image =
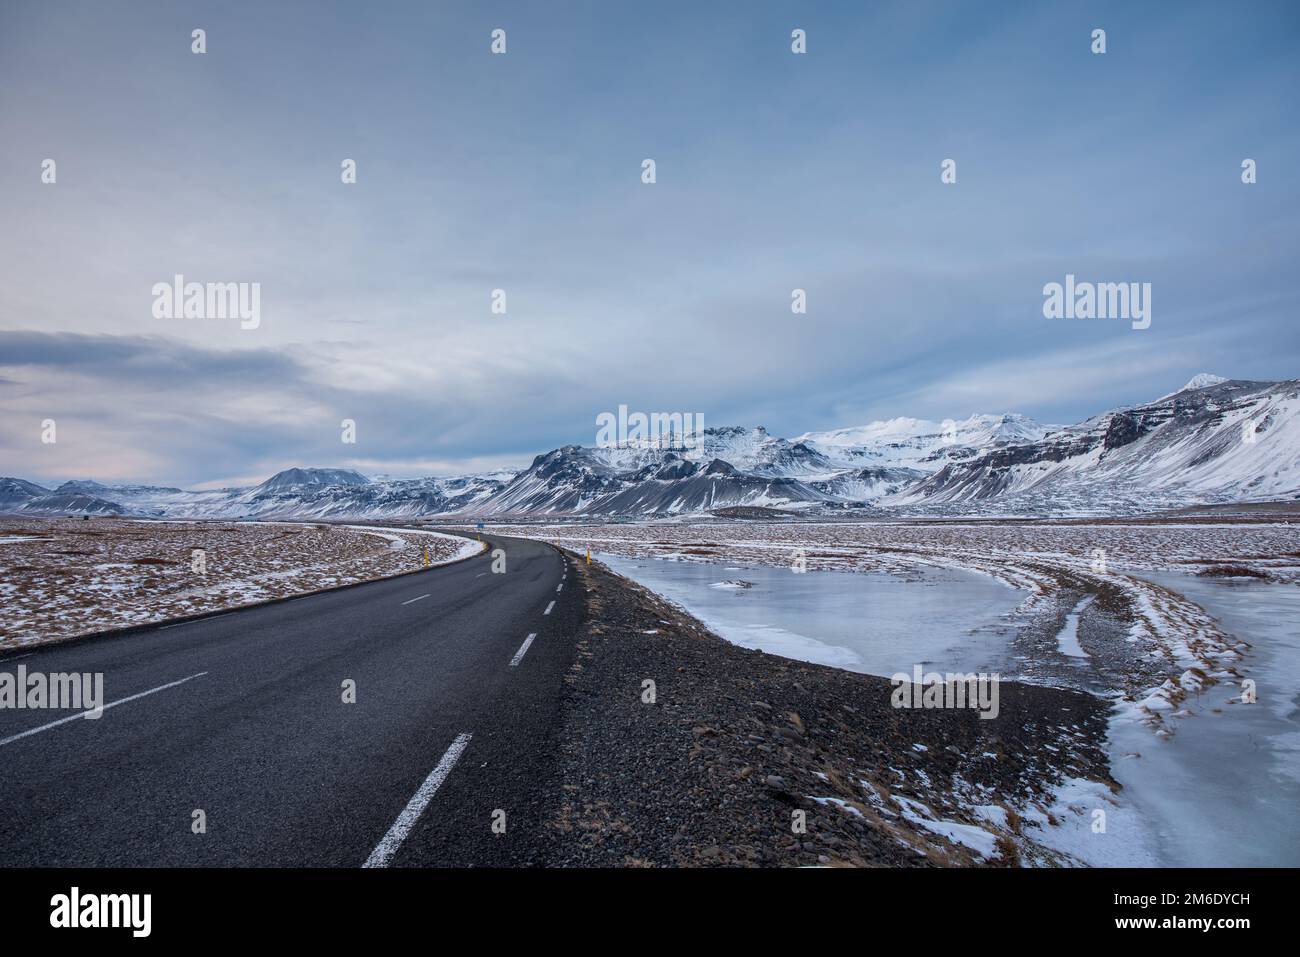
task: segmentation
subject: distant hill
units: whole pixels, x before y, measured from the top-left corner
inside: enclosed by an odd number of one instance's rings
[[[565,446],[537,456],[527,469],[448,478],[381,480],[341,468],[289,468],[252,487],[199,492],[152,486],[110,486],[89,480],[70,481],[52,490],[15,478],[0,479],[0,510],[33,514],[114,514],[182,518],[419,518],[431,516],[628,518],[707,514],[726,516],[759,515],[770,509],[809,514],[873,508],[940,514],[1117,514],[1190,506],[1300,498],[1300,381],[1256,382],[1200,374],[1181,389],[1147,404],[1107,411],[1073,426],[1045,426],[1015,412],[939,422],[901,418],[787,439],[771,435],[762,426],[709,428],[672,448]]]

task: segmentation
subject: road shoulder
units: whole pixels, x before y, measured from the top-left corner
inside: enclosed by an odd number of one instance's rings
[[[1033,840],[1034,827],[1051,826],[1053,790],[1064,781],[1083,777],[1113,788],[1103,748],[1108,703],[1085,693],[1003,681],[999,717],[988,721],[970,709],[913,710],[890,707],[890,681],[768,655],[729,644],[679,609],[598,564],[576,562],[576,577],[589,607],[565,684],[559,806],[549,822],[554,848],[552,863],[571,866],[847,865],[874,866],[1006,865],[1063,862]]]

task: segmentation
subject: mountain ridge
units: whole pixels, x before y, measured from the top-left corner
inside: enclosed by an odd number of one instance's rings
[[[1084,514],[1134,512],[1187,505],[1300,498],[1300,381],[1256,382],[1201,373],[1177,391],[1150,402],[1109,410],[1069,426],[1043,425],[1021,414],[983,415],[940,422],[902,417],[784,439],[760,427],[709,427],[682,448],[563,446],[537,455],[527,468],[447,478],[376,479],[349,468],[288,468],[255,486],[195,492],[145,485],[110,486],[88,479],[67,481],[52,489],[17,478],[0,478],[0,510],[25,514],[112,514],[162,518],[414,519],[436,516],[479,518],[579,516],[616,519],[706,514],[722,508],[771,507],[814,514],[879,508],[904,513],[1017,514]]]

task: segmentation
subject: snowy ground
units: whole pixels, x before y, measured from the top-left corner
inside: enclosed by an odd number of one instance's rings
[[[159,522],[102,518],[92,519],[0,519],[0,649],[249,604],[415,570],[428,564],[441,564],[479,551],[482,545],[459,537],[399,528],[272,523]],[[201,569],[195,562],[194,550],[203,550]]]

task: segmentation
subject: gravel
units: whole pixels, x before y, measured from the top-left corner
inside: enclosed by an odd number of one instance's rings
[[[1050,809],[1050,790],[1065,778],[1092,778],[1114,787],[1103,748],[1109,704],[1080,691],[1001,682],[999,717],[987,720],[971,709],[904,709],[891,707],[889,680],[795,661],[730,645],[678,608],[599,565],[576,562],[578,580],[587,605],[564,692],[558,793],[549,820],[548,864],[571,866],[954,866],[1056,862],[1021,829],[1021,811]],[[979,841],[953,841],[945,834],[971,834],[950,824],[985,827],[998,842],[995,853],[978,852]],[[990,825],[989,807],[1007,826]]]

